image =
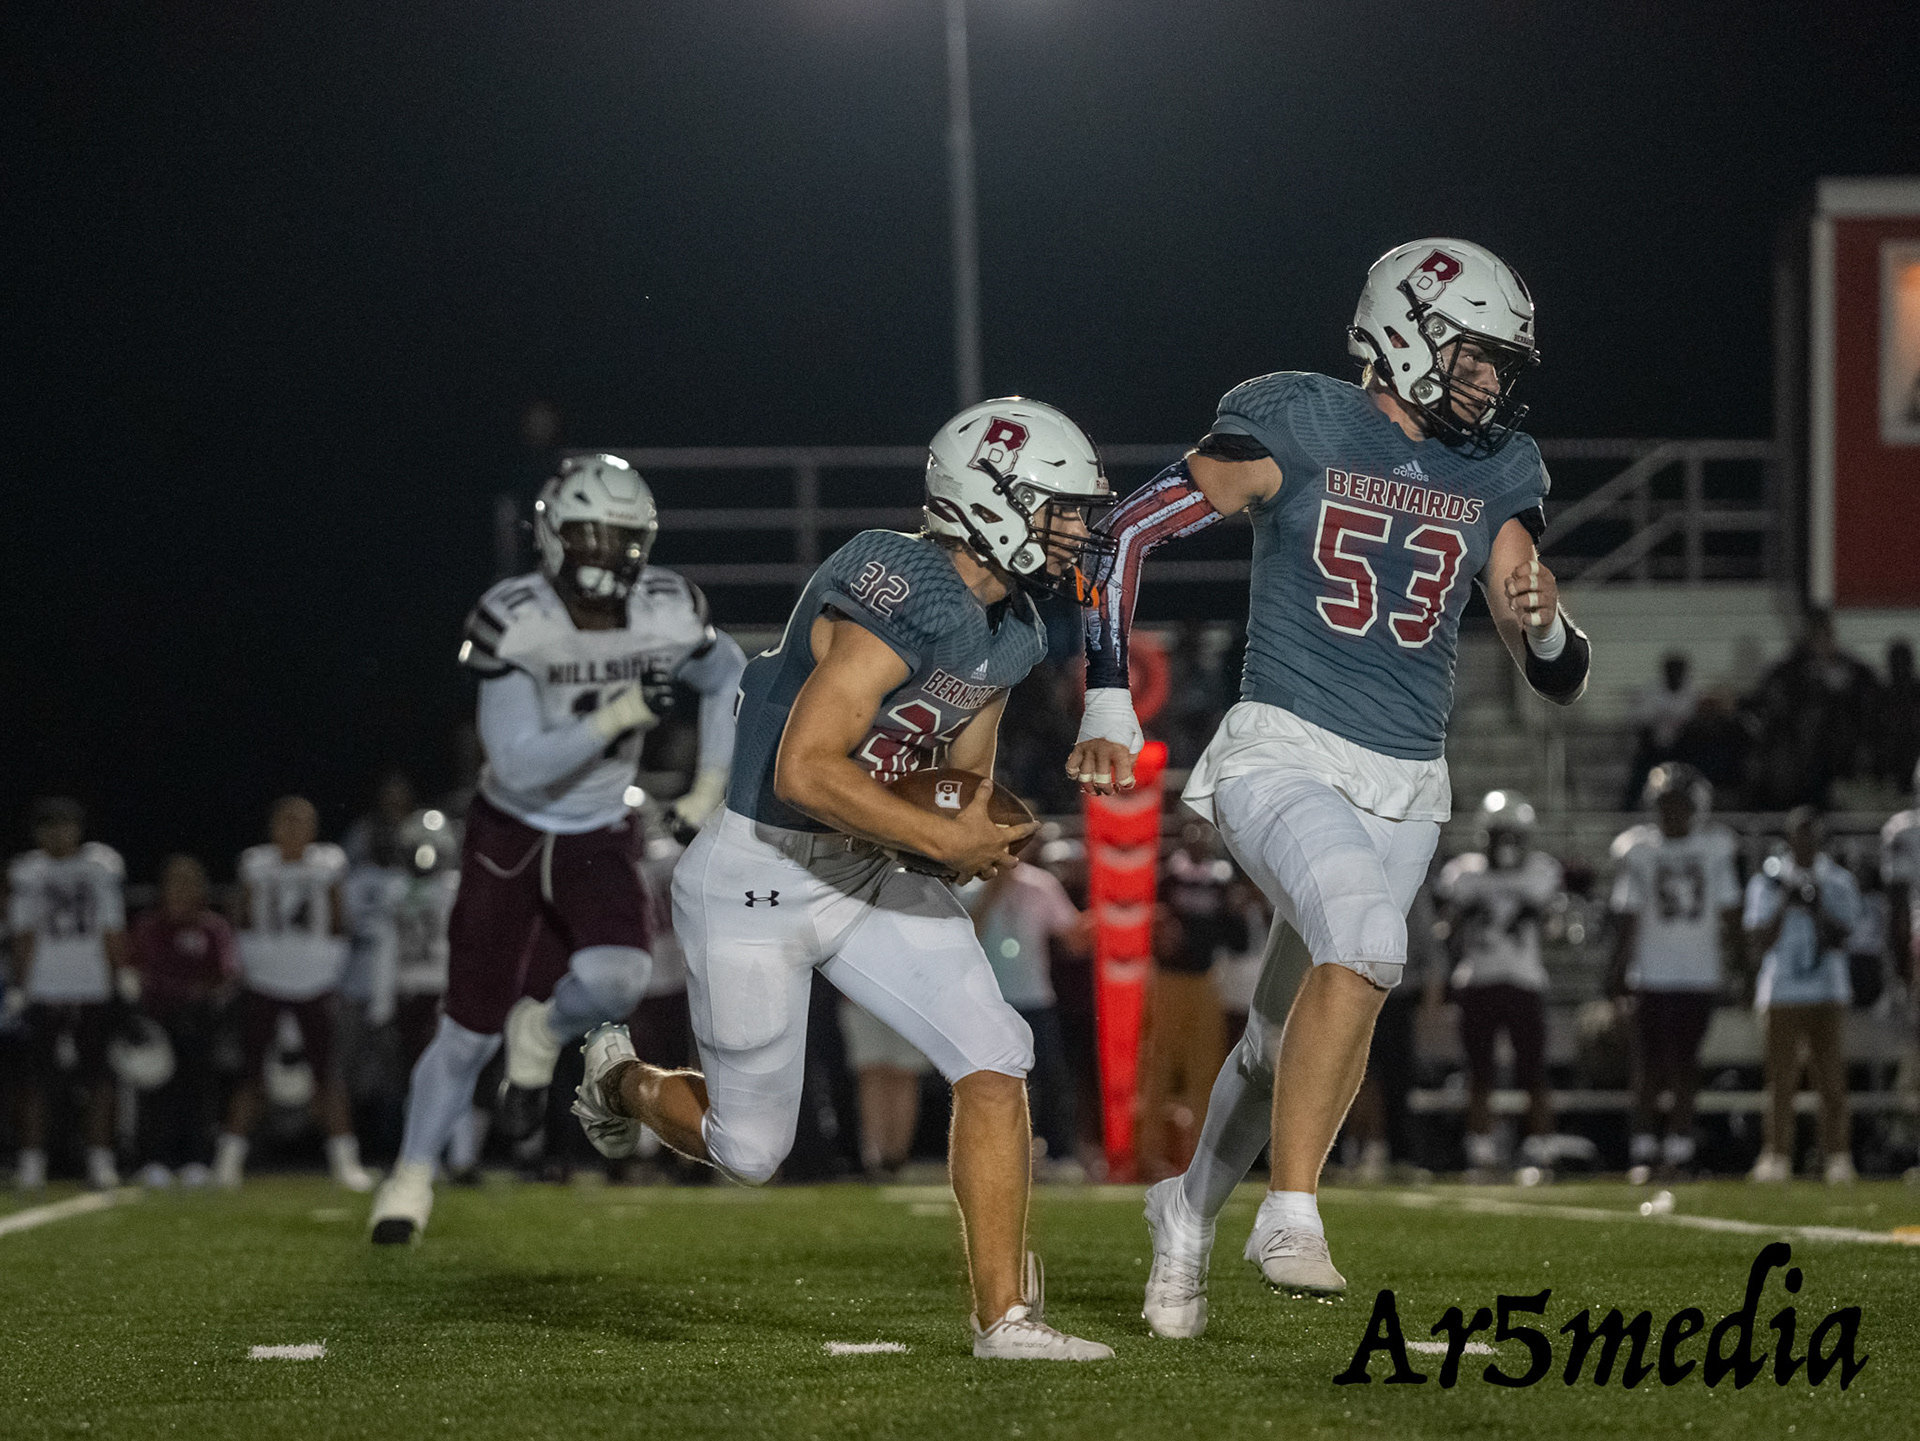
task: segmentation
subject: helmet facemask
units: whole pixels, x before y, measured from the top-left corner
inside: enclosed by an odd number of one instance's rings
[[[1059,495],[1002,473],[982,457],[973,466],[991,479],[995,490],[1025,522],[1026,540],[1002,563],[969,517],[965,521],[977,555],[1009,576],[1021,589],[1066,599],[1082,607],[1097,606],[1108,579],[1118,544],[1097,530],[1114,503],[1110,496]]]
[[[1523,372],[1538,359],[1532,349],[1457,327],[1451,321],[1414,300],[1409,288],[1402,286],[1412,308],[1421,315],[1420,329],[1435,358],[1429,370],[1406,388],[1410,393],[1404,396],[1435,437],[1477,458],[1492,456],[1505,446],[1528,410],[1514,398],[1514,390]]]
[[[606,522],[574,520],[565,522],[558,528],[557,547],[561,557],[551,577],[585,605],[609,608],[624,602],[645,567],[655,533],[653,529],[617,525]]]

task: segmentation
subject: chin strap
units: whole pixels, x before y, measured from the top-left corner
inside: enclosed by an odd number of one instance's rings
[[[1198,532],[1223,518],[1193,481],[1186,459],[1181,459],[1118,504],[1103,527],[1116,546],[1109,582],[1097,605],[1086,616],[1086,682],[1089,693],[1106,688],[1126,689],[1128,682],[1128,638],[1136,602],[1140,568],[1147,554],[1166,542]]]

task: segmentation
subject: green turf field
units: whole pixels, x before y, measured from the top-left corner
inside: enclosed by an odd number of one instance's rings
[[[1859,1350],[1872,1358],[1843,1394],[1837,1369],[1820,1385],[1703,1383],[1612,1385],[1561,1381],[1569,1339],[1553,1333],[1581,1307],[1651,1309],[1654,1341],[1671,1313],[1694,1304],[1712,1321],[1740,1305],[1750,1261],[1769,1237],[1677,1225],[1687,1217],[1844,1228],[1880,1235],[1920,1221],[1920,1188],[1884,1183],[1833,1191],[1810,1183],[1762,1190],[1731,1182],[1678,1188],[1671,1218],[1636,1214],[1647,1193],[1608,1183],[1514,1191],[1329,1189],[1322,1204],[1351,1298],[1333,1305],[1270,1296],[1238,1254],[1259,1193],[1246,1188],[1224,1217],[1213,1272],[1211,1330],[1198,1342],[1155,1341],[1137,1318],[1148,1253],[1136,1189],[1053,1189],[1038,1198],[1034,1236],[1048,1263],[1050,1320],[1117,1347],[1115,1361],[1082,1366],[974,1362],[967,1352],[960,1264],[950,1206],[939,1188],[631,1188],[498,1185],[443,1193],[424,1246],[378,1252],[363,1240],[365,1202],[315,1180],[266,1178],[236,1196],[162,1193],[0,1238],[0,1436],[109,1438],[460,1437],[1091,1437],[1240,1436],[1825,1438],[1920,1437],[1920,1247],[1788,1235],[1806,1284],[1790,1297],[1775,1272],[1759,1305],[1760,1348],[1772,1346],[1766,1320],[1791,1300],[1800,1315],[1797,1350],[1828,1310],[1861,1306]],[[1412,1355],[1427,1384],[1386,1386],[1387,1357],[1374,1358],[1374,1385],[1337,1387],[1384,1285],[1395,1288],[1408,1341],[1424,1341],[1440,1313],[1552,1287],[1543,1326],[1553,1342],[1554,1373],[1530,1389],[1502,1389],[1480,1379],[1489,1357],[1466,1355],[1457,1387],[1439,1387],[1440,1355]],[[324,1360],[248,1360],[250,1346],[325,1342]],[[904,1343],[907,1353],[829,1357],[829,1341]],[[1493,1359],[1522,1372],[1525,1347],[1509,1341]],[[1704,1335],[1679,1350],[1698,1358]]]

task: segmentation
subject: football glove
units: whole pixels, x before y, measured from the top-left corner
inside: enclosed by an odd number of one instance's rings
[[[725,768],[701,769],[688,791],[670,804],[667,817],[677,835],[697,831],[705,821],[724,802],[729,774]]]
[[[1144,746],[1145,738],[1133,707],[1130,691],[1121,687],[1090,688],[1086,693],[1083,716],[1076,744],[1090,740],[1107,740],[1125,745],[1129,752],[1137,756]]]
[[[615,691],[598,707],[588,714],[589,725],[604,739],[610,742],[630,731],[651,729],[659,720],[649,706],[638,683],[630,683]]]

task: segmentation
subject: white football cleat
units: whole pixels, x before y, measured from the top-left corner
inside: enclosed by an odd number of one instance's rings
[[[1778,1183],[1790,1181],[1792,1175],[1791,1163],[1785,1155],[1770,1151],[1763,1151],[1750,1172],[1748,1179],[1753,1182],[1766,1183]]]
[[[95,1191],[111,1191],[119,1186],[120,1178],[113,1150],[103,1147],[90,1147],[86,1153],[87,1185]]]
[[[1175,1176],[1152,1185],[1146,1192],[1144,1214],[1148,1224],[1153,1255],[1141,1314],[1155,1335],[1170,1339],[1183,1339],[1201,1336],[1207,1325],[1207,1281],[1214,1227],[1193,1217],[1184,1202],[1180,1177]]]
[[[37,1148],[22,1148],[18,1153],[16,1166],[15,1181],[16,1188],[23,1191],[43,1191],[47,1184],[47,1158],[44,1150]]]
[[[1114,1352],[1107,1345],[1064,1334],[1036,1319],[1027,1303],[1012,1306],[992,1327],[982,1331],[976,1317],[970,1319],[973,1331],[973,1355],[980,1359],[1091,1361],[1111,1358]]]
[[[512,1140],[524,1140],[538,1130],[546,1113],[546,1094],[563,1044],[555,1037],[548,1022],[553,1005],[524,996],[511,1008],[503,1028],[505,1063],[499,1091],[496,1124]]]
[[[622,1159],[633,1156],[642,1143],[644,1128],[640,1121],[613,1111],[606,1101],[602,1081],[618,1064],[638,1060],[626,1025],[612,1022],[600,1025],[588,1034],[583,1045],[584,1073],[571,1108],[597,1152],[610,1159]]]
[[[374,1176],[363,1167],[359,1158],[357,1138],[352,1135],[328,1137],[326,1149],[330,1172],[335,1183],[348,1190],[363,1194],[372,1191],[377,1183]]]
[[[247,1138],[228,1132],[222,1132],[217,1139],[213,1177],[215,1185],[222,1189],[233,1190],[241,1187],[249,1145]]]
[[[1280,1291],[1307,1296],[1338,1296],[1345,1292],[1346,1280],[1331,1263],[1329,1247],[1323,1232],[1281,1223],[1263,1231],[1257,1225],[1244,1250],[1244,1258],[1258,1267],[1269,1285]]]
[[[424,1230],[433,1206],[433,1168],[430,1164],[400,1161],[389,1178],[381,1185],[375,1197],[369,1223],[372,1244],[393,1245],[417,1242]]]
[[[1829,1157],[1826,1161],[1824,1169],[1824,1181],[1830,1185],[1845,1185],[1854,1183],[1858,1177],[1850,1155],[1842,1153]]]

